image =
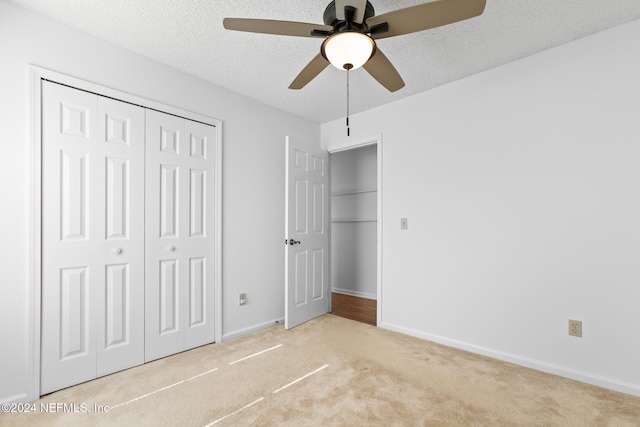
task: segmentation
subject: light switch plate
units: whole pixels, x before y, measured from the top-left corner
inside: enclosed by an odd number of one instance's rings
[[[401,218],[401,222],[400,226],[401,230],[405,230],[408,229],[408,219],[406,218]]]

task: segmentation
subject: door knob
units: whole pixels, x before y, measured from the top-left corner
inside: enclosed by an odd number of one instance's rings
[[[301,242],[293,239],[289,239],[288,244],[292,246],[298,244],[302,243]]]
[[[170,252],[174,252],[176,249],[176,247],[172,245],[168,245],[166,248],[166,250]]]
[[[121,254],[122,253],[122,249],[118,247],[113,249],[113,253],[117,254]]]

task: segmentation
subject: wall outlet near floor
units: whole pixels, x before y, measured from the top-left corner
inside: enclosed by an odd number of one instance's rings
[[[246,293],[243,293],[239,294],[239,305],[241,306],[246,304],[247,302],[247,300]]]
[[[569,323],[569,335],[571,336],[582,337],[582,321],[576,320],[571,320],[570,318]]]

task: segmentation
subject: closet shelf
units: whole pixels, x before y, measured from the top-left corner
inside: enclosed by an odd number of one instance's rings
[[[355,219],[356,218],[350,219],[345,218],[341,219],[332,219],[331,222],[334,223],[340,223],[359,222],[377,222],[377,219],[373,218],[374,219],[369,218]]]
[[[374,189],[375,190],[361,190],[342,192],[332,193],[331,196],[342,196],[359,194],[370,193],[375,193],[378,191]]]

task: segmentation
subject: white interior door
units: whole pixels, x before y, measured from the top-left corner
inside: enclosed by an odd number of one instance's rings
[[[147,110],[146,188],[146,285],[145,360],[149,361],[214,341],[214,235],[214,178],[213,163],[215,132],[213,127],[155,111]]]
[[[42,296],[41,394],[46,393],[138,364],[143,363],[144,352],[142,307],[144,295],[143,198],[144,112],[141,108],[49,82],[42,83]]]
[[[329,308],[329,241],[328,237],[329,217],[328,195],[329,187],[328,164],[328,153],[319,150],[311,151],[292,141],[287,137],[286,148],[285,230],[287,234],[285,244],[285,328],[289,329],[328,312]]]

